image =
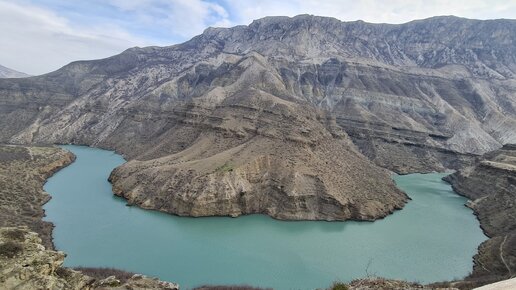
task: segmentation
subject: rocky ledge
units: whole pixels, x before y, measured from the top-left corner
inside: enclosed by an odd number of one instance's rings
[[[66,268],[62,266],[65,256],[64,252],[48,250],[42,245],[42,241],[36,233],[32,232],[26,227],[6,227],[0,229],[0,289],[11,289],[26,290],[33,289],[75,289],[79,290],[102,289],[159,289],[178,290],[179,286],[173,283],[167,282],[137,274],[123,282],[114,276],[99,280],[87,276],[78,271]]]
[[[472,208],[477,215],[485,234],[491,238],[480,245],[478,254],[474,258],[475,263],[473,272],[468,279],[473,280],[490,282],[510,278],[516,276],[516,145],[509,144],[498,150],[486,154],[474,166],[466,168],[444,178],[447,181],[451,183],[454,190],[470,199],[468,206]]]

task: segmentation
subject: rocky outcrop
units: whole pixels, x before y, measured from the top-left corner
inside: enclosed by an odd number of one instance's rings
[[[73,162],[75,156],[68,151],[55,147],[26,147],[18,146],[0,145],[0,227],[27,226],[33,231],[37,232],[43,241],[43,245],[49,249],[53,248],[51,233],[52,235],[53,224],[42,220],[44,213],[42,206],[50,199],[50,195],[43,191],[43,185],[50,176],[55,172]]]
[[[209,28],[202,34],[185,43],[168,47],[133,48],[107,59],[72,63],[55,72],[42,76],[16,80],[0,80],[0,118],[5,121],[0,128],[0,141],[15,143],[65,143],[84,144],[117,150],[130,160],[111,174],[116,193],[141,206],[183,215],[235,215],[260,212],[279,218],[312,219],[372,219],[384,216],[404,203],[406,196],[397,190],[387,174],[372,163],[402,173],[458,168],[473,161],[476,155],[495,149],[516,138],[515,35],[516,22],[511,20],[478,21],[451,17],[440,17],[396,25],[343,22],[330,18],[302,15],[294,17],[266,17],[249,25],[230,28]]]
[[[309,220],[344,220],[348,219],[371,220],[382,217],[403,206],[408,197],[395,187],[387,172],[374,166],[354,148],[344,132],[333,128],[335,124],[325,120],[326,116],[315,110],[297,105],[257,90],[249,90],[232,97],[232,99],[214,109],[209,119],[199,114],[194,121],[207,128],[185,150],[163,157],[144,161],[132,160],[113,171],[110,178],[115,194],[125,197],[130,203],[179,215],[192,216],[237,215],[261,213],[280,219]]]
[[[466,196],[471,200],[468,204],[478,217],[484,232],[491,238],[480,245],[479,252],[474,258],[475,263],[473,272],[470,277],[471,279],[500,280],[516,276],[516,145],[509,144],[500,149],[487,154],[473,166],[466,168],[446,177],[445,180],[451,183],[454,190],[460,194]]]
[[[48,250],[42,245],[41,240],[36,233],[29,231],[27,227],[21,227],[11,228],[7,227],[5,228],[0,228],[0,289],[11,289],[25,290],[40,289],[51,289],[55,290],[64,289],[88,290],[99,289],[157,289],[178,290],[179,286],[173,283],[161,281],[157,279],[151,278],[141,275],[135,275],[123,283],[113,275],[101,280],[96,280],[81,273],[81,272],[62,267],[65,256],[63,252]]]

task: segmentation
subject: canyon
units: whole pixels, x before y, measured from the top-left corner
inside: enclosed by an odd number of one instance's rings
[[[302,15],[294,17],[265,17],[248,25],[229,28],[209,28],[202,34],[184,43],[167,47],[132,48],[118,55],[102,60],[74,62],[54,72],[38,77],[0,80],[0,117],[5,121],[0,130],[0,141],[21,144],[73,143],[112,149],[123,154],[130,161],[114,170],[111,176],[115,193],[126,198],[132,204],[180,215],[201,216],[261,213],[281,219],[345,220],[349,219],[374,220],[402,207],[408,198],[393,185],[387,170],[402,173],[455,169],[472,163],[477,156],[516,140],[515,99],[515,20],[480,21],[451,17],[436,17],[397,25],[342,22],[332,18]]]
[[[418,20],[402,24],[372,24],[361,21],[345,22],[326,17],[301,15],[294,17],[266,17],[245,25],[228,28],[210,28],[185,43],[164,47],[131,48],[118,55],[99,60],[73,62],[54,72],[40,76],[15,79],[0,79],[0,142],[25,145],[76,144],[115,150],[129,160],[110,174],[114,193],[125,198],[128,204],[182,216],[235,216],[258,213],[285,220],[376,220],[402,208],[409,199],[391,180],[390,174],[458,170],[445,179],[460,194],[472,200],[468,204],[477,214],[483,230],[491,238],[479,247],[473,272],[468,279],[450,284],[462,288],[512,277],[516,271],[514,222],[516,215],[514,204],[516,120],[516,20],[476,20],[447,16]],[[30,230],[39,233],[44,245],[51,250],[51,225],[40,220],[44,212],[38,207],[20,206],[22,200],[42,205],[49,197],[33,188],[14,199],[9,193],[20,191],[27,182],[38,188],[49,174],[23,168],[23,162],[34,159],[40,150],[9,147],[0,153],[3,163],[16,156],[10,165],[27,175],[2,191],[2,226],[30,225]],[[47,161],[57,157],[62,161],[52,164],[52,172],[72,161],[72,157],[56,150],[50,158],[34,160]],[[26,217],[18,222],[9,217],[21,213]],[[23,229],[25,237],[34,236]]]

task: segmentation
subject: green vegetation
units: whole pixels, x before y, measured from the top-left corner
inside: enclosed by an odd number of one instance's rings
[[[340,282],[336,282],[331,286],[330,290],[349,290],[349,287],[344,283]]]
[[[226,173],[227,172],[232,172],[234,170],[234,166],[233,165],[229,163],[225,163],[225,164],[218,167],[217,167],[215,171],[218,172]]]

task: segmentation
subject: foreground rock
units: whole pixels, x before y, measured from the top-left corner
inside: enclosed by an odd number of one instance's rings
[[[96,280],[81,273],[61,266],[65,257],[65,253],[45,249],[41,240],[36,233],[30,231],[25,227],[10,228],[0,228],[0,289],[18,289],[16,290],[49,289],[55,290],[62,289],[85,289],[160,289],[175,290],[179,289],[177,284],[161,281],[141,275],[135,275],[123,282],[113,276],[100,280]]]
[[[516,289],[516,278],[511,278],[513,279],[510,279],[502,281],[476,288],[473,290],[509,290]]]
[[[53,247],[51,234],[53,226],[51,223],[43,221],[44,211],[42,207],[50,198],[49,194],[43,191],[43,185],[50,176],[55,172],[71,163],[75,159],[74,155],[67,151],[56,147],[26,147],[18,146],[0,145],[0,227],[25,225],[39,234],[45,247],[52,249]]]
[[[474,258],[475,263],[473,272],[468,279],[483,284],[513,277],[516,273],[516,145],[506,145],[502,148],[487,154],[474,166],[464,169],[446,177],[445,180],[451,183],[455,191],[471,199],[468,204],[475,212],[485,233],[490,239],[480,245],[479,252]]]

